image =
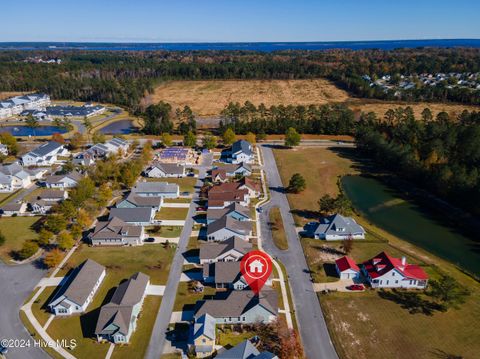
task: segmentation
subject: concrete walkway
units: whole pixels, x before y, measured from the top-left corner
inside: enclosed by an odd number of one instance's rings
[[[160,222],[159,225],[162,226],[184,226],[185,224],[185,220],[161,220],[160,218]]]
[[[115,348],[115,344],[111,343],[109,348],[105,357],[105,359],[110,359]]]
[[[164,285],[154,285],[150,284],[147,288],[146,291],[146,295],[161,296],[163,296],[164,295],[165,287]]]
[[[190,207],[190,203],[166,203],[164,202],[162,206],[162,208],[188,208]]]
[[[152,242],[145,242],[146,245],[150,244],[169,243],[178,243],[180,238],[181,237],[168,238],[170,237],[161,237],[153,236],[149,238],[153,238],[155,240]]]
[[[315,293],[316,292],[318,292],[326,290],[334,291],[347,292],[357,292],[355,291],[351,291],[346,288],[346,287],[351,285],[355,282],[351,279],[344,279],[334,282],[318,283],[314,283],[313,285]]]
[[[44,277],[46,278],[42,278],[37,285],[37,287],[41,287],[58,286],[64,278],[65,277]]]

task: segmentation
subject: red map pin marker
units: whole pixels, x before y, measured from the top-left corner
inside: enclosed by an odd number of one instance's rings
[[[258,250],[248,252],[242,259],[240,266],[241,273],[251,289],[257,296],[268,279],[272,271],[272,263],[270,257],[265,253]]]

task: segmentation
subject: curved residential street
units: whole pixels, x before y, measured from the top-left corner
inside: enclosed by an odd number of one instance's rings
[[[32,344],[30,347],[22,348],[9,348],[7,356],[10,359],[45,359],[49,357],[43,350],[33,345],[33,340],[25,328],[19,317],[20,308],[44,275],[46,271],[38,268],[32,263],[10,266],[5,264],[0,261],[0,281],[1,285],[0,292],[0,302],[2,306],[0,313],[0,339],[16,339],[28,341]]]
[[[298,238],[294,221],[287,198],[283,190],[283,186],[271,147],[267,145],[260,146],[263,157],[263,164],[271,197],[269,202],[262,206],[264,210],[260,216],[263,249],[274,257],[279,259],[285,266],[291,287],[295,311],[306,357],[310,359],[336,359],[338,356],[331,341],[325,320],[316,294],[313,287],[301,244]],[[271,232],[268,226],[270,209],[279,206],[289,244],[289,249],[284,251],[278,249],[273,242]]]

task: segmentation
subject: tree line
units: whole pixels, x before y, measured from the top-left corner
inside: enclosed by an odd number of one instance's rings
[[[480,50],[467,48],[444,49],[428,48],[417,49],[377,50],[282,51],[270,53],[248,51],[154,51],[150,52],[72,51],[5,51],[0,53],[0,91],[41,91],[49,94],[55,99],[68,99],[111,103],[125,107],[133,111],[142,110],[142,100],[146,94],[152,93],[155,85],[164,80],[237,79],[303,79],[324,77],[332,80],[345,89],[358,96],[385,99],[393,95],[371,87],[360,77],[366,74],[372,75],[395,74],[412,74],[426,72],[480,72]],[[441,86],[437,88],[426,87],[418,90],[408,91],[406,99],[428,101],[452,101],[473,104],[479,104],[478,92],[459,89],[449,89]],[[61,65],[27,63],[23,62],[27,56],[45,56],[62,58]]]

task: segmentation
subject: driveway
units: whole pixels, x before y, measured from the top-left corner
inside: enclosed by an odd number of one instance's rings
[[[183,254],[186,250],[194,222],[193,217],[196,212],[196,204],[193,202],[198,199],[199,189],[206,174],[206,170],[212,164],[212,156],[210,155],[204,157],[202,164],[199,167],[199,179],[195,187],[195,193],[193,197],[183,229],[181,233],[176,252],[171,265],[168,280],[165,289],[161,304],[154,326],[147,351],[145,359],[157,359],[161,357],[166,339],[166,334],[171,318],[175,300],[176,294],[183,270],[183,266],[185,259]]]
[[[308,268],[298,236],[294,221],[287,198],[283,190],[283,186],[271,147],[262,144],[263,162],[271,197],[270,201],[263,205],[264,210],[260,217],[263,249],[274,257],[279,259],[285,265],[292,291],[294,305],[300,333],[304,348],[306,357],[310,359],[336,359],[338,356],[331,341],[324,317],[316,294],[310,279]],[[284,251],[280,250],[274,245],[268,224],[270,210],[277,206],[280,210],[289,244],[289,249]]]
[[[16,266],[8,266],[0,261],[0,302],[2,305],[0,312],[0,339],[18,339],[33,342],[32,338],[24,327],[20,319],[19,314],[20,308],[44,275],[45,271],[35,267],[35,265],[30,263]],[[10,348],[7,357],[10,359],[45,359],[50,357],[41,349],[32,345],[30,348]]]

